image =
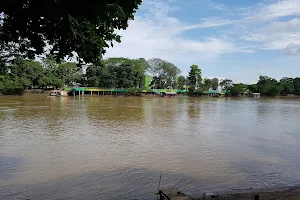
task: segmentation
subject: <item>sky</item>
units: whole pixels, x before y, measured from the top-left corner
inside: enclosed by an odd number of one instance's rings
[[[300,77],[300,0],[143,0],[142,4],[137,11],[134,20],[129,21],[129,27],[125,30],[118,30],[117,33],[121,35],[122,43],[115,43],[113,48],[108,49],[105,57],[149,58],[159,58],[169,61],[181,69],[182,75],[187,75],[191,65],[196,64],[202,69],[202,77],[219,77],[231,79],[235,82],[255,83],[260,75],[266,75],[278,79],[285,77]]]

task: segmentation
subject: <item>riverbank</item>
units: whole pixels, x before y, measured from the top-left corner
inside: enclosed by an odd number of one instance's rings
[[[124,89],[120,90],[116,89],[86,88],[76,88],[75,95],[78,96],[91,96],[89,97],[96,96],[125,96],[129,97],[136,96],[140,97],[141,96],[161,96],[156,94],[158,94],[169,91],[176,92],[178,97],[179,96],[187,96],[193,98],[212,98],[210,97],[217,98],[247,98],[251,97],[252,98],[251,96],[221,96],[199,95],[191,95],[181,90],[170,90],[160,89],[148,91],[144,90],[135,90],[131,89],[127,91],[127,90]],[[28,96],[45,95],[49,95],[51,89],[44,90],[42,89],[33,89],[31,90],[25,90],[19,93],[14,94],[4,95],[0,93],[0,96]],[[276,96],[272,97],[268,96],[259,96],[262,98],[299,98],[300,96],[300,95],[286,95],[284,96]],[[66,90],[68,91],[72,89],[70,88],[63,88],[60,90]]]
[[[23,94],[23,96],[40,95],[49,95],[50,91],[50,90],[35,89],[32,90],[25,90]]]
[[[50,90],[34,89],[32,90],[26,90],[19,94],[8,94],[10,95],[2,94],[0,92],[0,96],[29,96],[44,95],[48,95],[50,92]],[[89,93],[88,92],[83,95],[85,96],[109,96],[138,96],[136,95],[132,95],[124,93],[116,93],[106,92],[102,94],[99,94],[95,92]],[[251,96],[238,96],[236,97],[232,96],[224,97],[226,96],[217,97],[213,97],[205,95],[199,96],[193,96],[186,94],[178,93],[177,96],[185,96],[193,98],[208,98],[206,97],[213,98],[248,98]],[[298,95],[288,95],[284,96],[276,96],[274,97],[262,96],[259,98],[299,98],[300,96]],[[160,96],[154,93],[147,93],[143,92],[142,91],[141,96]]]
[[[260,196],[259,197],[259,200],[300,200],[300,186],[295,186],[293,187],[278,188],[264,189],[255,189],[243,190],[233,191],[221,193],[220,192],[219,197],[216,197],[216,199],[223,200],[253,200],[256,195]],[[206,197],[196,198],[192,198],[195,200],[209,199],[212,198],[208,194]]]

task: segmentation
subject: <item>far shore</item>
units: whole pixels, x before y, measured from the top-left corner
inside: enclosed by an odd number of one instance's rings
[[[182,94],[178,94],[177,97],[183,97],[187,97],[195,99],[200,98],[198,99],[205,98],[212,98],[228,99],[226,98],[235,99],[243,99],[247,98],[256,99],[295,99],[300,98],[300,96],[295,95],[293,96],[278,96],[272,97],[266,96],[262,96],[259,98],[255,98],[247,96],[229,97],[219,97],[201,96],[190,96]],[[6,95],[0,94],[0,97],[16,97],[37,96],[35,97],[41,96],[39,97],[46,96],[44,97],[49,96],[49,91],[47,91],[40,93],[36,93],[24,92],[24,93],[19,95],[15,94],[11,95]],[[107,96],[116,97],[135,97],[139,98],[144,97],[157,97],[161,98],[161,96],[153,94],[148,94],[140,96],[134,96],[128,95],[130,96],[120,95],[95,95],[85,94],[84,97],[100,97],[98,98],[105,97],[109,97]],[[176,97],[166,97],[171,99]],[[74,96],[70,96],[68,97],[72,97]],[[75,96],[78,97],[78,96],[79,95]]]
[[[4,95],[0,93],[0,97],[3,96],[48,96],[50,92],[50,90],[43,90],[39,89],[37,90],[25,90],[22,94]],[[181,97],[200,98],[226,98],[239,99],[248,98],[252,98],[254,97],[244,96],[233,96],[223,97],[225,96],[219,97],[213,97],[204,95],[202,96],[190,96],[186,94],[177,94],[177,96]],[[292,95],[280,96],[276,96],[272,97],[268,96],[262,96],[259,98],[263,99],[267,99],[286,98],[300,98],[300,96],[291,94]],[[139,97],[160,97],[159,95],[153,94],[144,94],[141,96],[136,96]],[[120,94],[117,95],[113,94],[106,94],[105,96],[109,96],[120,97],[124,96],[129,97],[136,97],[131,95],[128,96]],[[95,94],[91,95],[89,94],[85,94],[84,97],[104,97],[102,96],[104,95],[99,95]]]

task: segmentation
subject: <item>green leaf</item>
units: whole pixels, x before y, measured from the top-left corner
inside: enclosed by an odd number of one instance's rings
[[[121,38],[118,34],[116,37],[116,40],[119,44],[121,42]]]

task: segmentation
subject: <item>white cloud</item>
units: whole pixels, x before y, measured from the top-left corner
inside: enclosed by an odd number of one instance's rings
[[[291,43],[289,44],[288,45],[284,50],[284,53],[288,55],[296,56],[300,56],[300,43],[298,44]]]
[[[277,50],[281,50],[287,47],[288,44],[293,43],[300,43],[300,19],[296,18],[294,18],[288,21],[276,21],[268,24],[252,32],[247,32],[241,36],[241,39],[251,42],[256,42],[262,44],[256,47],[258,48],[263,49]]]
[[[264,29],[265,32],[268,33],[272,34],[273,33],[277,33],[292,32],[297,33],[295,32],[300,32],[300,19],[296,18],[293,19],[289,21],[283,22],[285,21],[278,21],[274,22],[269,25],[267,25]]]
[[[207,38],[203,41],[183,40],[181,41],[181,45],[184,49],[197,52],[212,54],[224,54],[228,53],[241,52],[247,53],[252,52],[246,49],[242,49],[237,47],[234,43],[227,42],[221,39],[215,38]]]
[[[248,41],[255,42],[263,42],[269,38],[264,34],[258,33],[252,33],[248,32],[246,33],[245,34],[241,36],[241,39]]]
[[[122,40],[121,44],[115,43],[113,48],[107,50],[106,57],[121,57],[138,58],[142,57],[147,59],[157,57],[170,61],[179,67],[186,76],[187,68],[192,64],[197,64],[201,67],[206,68],[204,73],[215,74],[216,70],[211,68],[224,64],[223,59],[220,55],[237,53],[251,53],[257,49],[266,51],[271,50],[279,50],[288,55],[300,56],[300,19],[297,17],[300,16],[300,0],[268,0],[269,4],[259,4],[247,9],[239,9],[229,10],[229,7],[219,7],[230,11],[230,13],[218,12],[223,14],[209,18],[192,19],[195,23],[184,22],[178,18],[170,16],[175,16],[173,12],[178,10],[183,11],[183,8],[171,6],[173,4],[166,0],[145,0],[140,10],[136,16],[134,21],[130,21],[129,26],[126,31],[117,31],[122,36]],[[264,74],[260,66],[249,68],[248,71],[243,70],[243,62],[241,57],[234,57],[227,55],[226,59],[237,59],[232,63],[238,63],[233,65],[234,71],[226,74],[230,79],[244,81],[248,83],[255,81],[259,74]],[[210,30],[199,30],[199,35],[195,35],[196,31],[193,31],[193,37],[188,37],[188,31],[206,28]],[[269,74],[275,76],[277,72],[275,70]],[[212,3],[210,9],[218,10],[217,6],[213,8]],[[236,70],[235,66],[239,66],[241,70]],[[288,59],[298,59],[296,57]],[[214,3],[209,0],[205,1]],[[226,16],[231,18],[226,19]]]
[[[185,39],[183,35],[185,31],[197,28],[216,26],[231,23],[227,20],[221,20],[209,21],[205,20],[199,24],[185,24],[178,19],[177,18],[169,17],[169,12],[175,10],[167,4],[157,1],[159,2],[147,2],[147,6],[151,5],[149,9],[149,12],[142,16],[136,16],[134,21],[130,21],[129,26],[126,31],[119,31],[118,34],[122,35],[122,42],[119,44],[115,44],[113,49],[111,48],[107,50],[106,57],[125,57],[134,58],[143,57],[147,59],[154,57],[157,57],[165,59],[176,64],[182,63],[182,60],[193,62],[208,60],[212,60],[219,55],[226,53],[241,52],[249,52],[247,50],[237,46],[229,40],[222,38],[201,38],[200,36],[198,40]]]
[[[293,33],[289,33],[285,34],[274,34],[273,37],[277,36],[277,38],[273,40],[266,41],[263,48],[265,49],[276,50],[281,50],[285,48],[288,44],[293,43],[300,43],[300,35],[292,34]]]
[[[231,20],[219,19],[202,19],[202,22],[198,24],[188,25],[184,26],[182,29],[182,30],[186,30],[197,29],[203,28],[218,27],[232,24],[236,21]]]
[[[285,0],[281,1],[277,1],[276,3],[268,5],[265,9],[262,9],[260,14],[265,15],[265,17],[271,19],[275,19],[279,17],[289,16],[294,15],[299,15],[300,13],[300,1],[298,0]]]
[[[300,19],[295,16],[300,16],[300,0],[274,0],[270,2],[257,4],[249,9],[248,7],[248,12],[245,12],[244,16],[235,22],[236,26],[237,24],[236,32],[232,34],[238,36],[242,40],[256,44],[256,49],[283,50],[288,44],[293,43],[300,43]],[[287,17],[294,17],[291,19],[287,20],[286,21]]]
[[[287,16],[300,15],[300,0],[278,0],[274,1],[270,4],[266,4],[262,3],[255,7],[249,12],[247,17],[242,20],[245,22],[249,21],[247,22],[261,23],[265,21],[270,21],[278,18]]]
[[[225,11],[227,10],[225,5],[220,3],[216,3],[211,0],[202,1],[204,0],[200,1],[201,4],[205,4],[206,3],[208,8],[220,11]]]
[[[195,61],[204,60],[210,60],[221,54],[235,52],[244,51],[235,46],[234,44],[224,40],[216,38],[204,38],[200,40],[187,40],[180,36],[182,32],[181,27],[174,26],[168,27],[170,26],[161,27],[152,22],[138,17],[135,21],[131,22],[129,28],[125,31],[119,32],[123,36],[121,44],[115,44],[114,49],[108,49],[106,56],[111,57],[118,57],[120,56],[134,58],[143,57],[147,59],[154,57],[157,57],[165,59],[175,63],[175,64],[183,60]]]
[[[285,48],[288,44],[293,43],[300,43],[300,30],[296,32],[294,25],[296,21],[292,20],[293,21],[283,22],[275,22],[257,32],[248,33],[244,34],[241,38],[244,40],[251,42],[256,42],[261,44],[256,46],[258,47],[256,48],[264,49],[277,50],[281,50]]]
[[[254,6],[246,8],[237,8],[239,9],[232,8],[229,10],[226,6],[222,4],[217,4],[210,0],[206,0],[207,7],[212,7],[216,6],[216,8],[220,7],[227,11],[230,11],[230,16],[235,16],[236,20],[222,18],[218,19],[214,18],[208,18],[204,19],[202,23],[194,26],[197,28],[205,28],[221,26],[236,24],[236,25],[246,27],[253,29],[256,25],[263,24],[270,22],[279,18],[290,16],[300,16],[300,0],[273,0],[267,1],[270,3],[259,3]],[[270,26],[281,28],[286,28],[283,26],[289,26],[288,29],[293,27],[297,30],[299,30],[299,19],[296,18],[289,22],[290,24],[286,25],[279,22],[277,24],[273,24]],[[269,30],[272,31],[272,29]]]

